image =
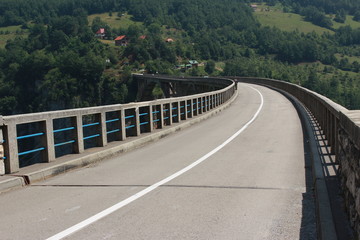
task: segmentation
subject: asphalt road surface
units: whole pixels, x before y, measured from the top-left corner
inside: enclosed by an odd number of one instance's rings
[[[121,155],[115,158],[58,176],[25,188],[5,193],[0,195],[0,239],[186,239],[316,239],[313,197],[311,190],[307,187],[302,126],[296,111],[291,103],[280,93],[263,87],[239,83],[239,96],[231,106],[214,117],[141,148]]]

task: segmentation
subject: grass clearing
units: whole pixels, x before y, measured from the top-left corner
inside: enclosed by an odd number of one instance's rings
[[[358,22],[353,20],[353,16],[349,15],[348,16],[347,14],[345,23],[339,23],[335,21],[331,21],[333,22],[333,28],[337,29],[343,26],[348,26],[348,25],[353,28],[360,28],[360,22]],[[336,16],[328,15],[329,17],[333,19]]]
[[[335,57],[339,60],[346,58],[349,60],[349,63],[352,63],[356,61],[360,63],[360,57],[358,56],[352,56],[340,54],[338,53],[339,54],[335,54]]]
[[[304,21],[301,15],[290,13],[286,13],[279,11],[275,11],[269,10],[271,11],[257,11],[254,13],[260,23],[264,26],[276,27],[284,31],[293,31],[297,30],[301,32],[307,33],[314,32],[321,34],[325,32],[332,32],[331,30],[317,26],[309,22]]]
[[[309,22],[303,20],[303,18],[300,14],[288,13],[283,12],[283,7],[280,3],[274,6],[269,6],[265,4],[257,4],[257,8],[254,13],[254,14],[258,20],[263,26],[276,27],[281,30],[290,32],[298,30],[300,32],[309,33],[314,31],[319,34],[326,32],[331,33],[334,32],[328,29],[317,26]]]
[[[122,16],[117,16],[117,13],[113,13],[112,16],[109,16],[109,13],[103,13],[101,14],[97,14],[89,15],[88,18],[89,24],[92,24],[92,22],[96,17],[100,17],[101,20],[105,22],[112,28],[122,28],[126,29],[131,25],[138,25],[140,26],[144,24],[141,22],[137,22],[132,20],[132,15],[126,14],[125,14]]]
[[[301,32],[308,33],[313,31],[319,34],[326,32],[333,33],[333,31],[313,24],[304,20],[302,16],[298,14],[290,13],[283,12],[283,7],[278,4],[275,6],[269,6],[265,4],[257,4],[258,7],[254,13],[260,23],[264,26],[276,27],[284,31],[293,31],[297,30]],[[345,23],[339,23],[332,20],[334,30],[340,28],[338,27],[350,25],[353,28],[360,28],[360,22],[354,21],[353,16],[347,15]],[[327,15],[332,19],[334,18],[334,15]]]
[[[5,46],[8,40],[14,39],[17,37],[27,37],[28,35],[28,30],[25,30],[21,28],[21,24],[16,26],[0,27],[0,48],[5,48]]]

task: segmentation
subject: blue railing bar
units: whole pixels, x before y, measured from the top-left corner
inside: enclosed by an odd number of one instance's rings
[[[157,120],[153,120],[153,122],[157,122],[161,120],[159,119],[155,119]]]
[[[27,135],[17,137],[18,140],[27,138],[39,136],[44,135],[44,133],[37,133],[33,134]]]
[[[97,123],[92,123],[83,125],[83,128],[93,126],[98,125],[101,123],[99,122],[95,122]]]
[[[165,117],[164,120],[167,119],[169,119],[169,117]]]
[[[165,109],[162,111],[166,112],[170,110],[169,109]]]
[[[194,106],[196,103],[193,103]]]
[[[24,152],[18,153],[19,156],[26,155],[31,153],[38,152],[46,149],[43,147],[41,148],[40,148],[28,151]]]
[[[105,122],[108,123],[115,122],[121,120],[118,118],[114,119],[108,120]]]
[[[190,113],[192,111],[187,111],[187,113]]]
[[[186,113],[182,113],[179,115],[184,115]]]
[[[193,112],[197,110],[195,109],[193,109]]]
[[[185,105],[189,107],[191,105],[189,104]]]
[[[152,112],[153,114],[158,113],[160,113],[160,111],[156,111]]]
[[[74,141],[76,140],[71,140],[71,141],[60,143],[53,145],[56,147],[68,144],[76,142]]]
[[[69,127],[67,128],[59,129],[52,131],[55,133],[66,131],[75,129],[75,127]]]
[[[125,119],[127,119],[135,117],[135,115],[128,115],[130,116],[125,116]]]
[[[147,113],[141,113],[143,114],[139,114],[139,116],[144,116],[149,114]]]
[[[114,129],[116,130],[108,131],[107,134],[116,133],[114,132],[119,132],[121,130],[119,129]]]
[[[177,108],[177,107],[173,107],[172,110],[178,109]]]
[[[177,117],[179,115],[176,114],[171,117]]]
[[[125,129],[129,129],[135,127],[135,125],[132,125],[125,127]]]
[[[197,109],[202,109],[200,107]]]
[[[139,124],[140,126],[148,124],[150,122],[144,122]]]
[[[3,161],[4,160],[8,159],[6,157],[2,157]]]
[[[185,106],[180,106],[180,108],[185,108]]]
[[[82,138],[85,140],[93,138],[98,137],[101,135],[99,134],[95,134],[97,135],[93,135],[86,137]]]

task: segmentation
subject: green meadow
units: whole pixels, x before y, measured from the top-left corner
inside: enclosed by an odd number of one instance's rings
[[[254,14],[260,23],[264,26],[276,27],[284,31],[293,31],[297,30],[301,32],[308,33],[313,31],[319,34],[326,32],[333,33],[333,31],[313,24],[304,20],[302,16],[298,14],[282,12],[284,11],[280,5],[276,5],[275,7],[271,7],[264,4],[260,4]],[[333,28],[337,29],[342,26],[350,25],[353,28],[360,28],[360,22],[353,21],[352,16],[348,15],[346,19],[345,23],[340,23],[333,21]],[[330,18],[334,18],[334,16],[329,15]]]
[[[126,29],[131,25],[141,25],[144,23],[133,21],[132,19],[132,15],[127,14],[123,14],[125,15],[119,17],[116,12],[111,14],[113,15],[109,17],[109,13],[95,14],[88,16],[88,20],[90,25],[96,17],[100,17],[101,20],[105,22],[112,28],[122,28]]]
[[[8,40],[15,39],[13,38],[20,37],[25,37],[28,35],[28,31],[26,30],[22,30],[20,25],[17,26],[12,26],[4,27],[0,27],[0,48],[4,48]]]

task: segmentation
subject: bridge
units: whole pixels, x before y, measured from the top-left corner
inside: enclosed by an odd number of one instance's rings
[[[136,77],[139,82],[139,100],[149,100],[149,93],[155,85],[159,85],[167,98],[151,101],[89,108],[1,117],[0,122],[1,155],[3,168],[0,178],[0,202],[1,207],[0,234],[5,239],[174,239],[341,239],[348,234],[339,223],[343,221],[342,207],[331,194],[333,180],[339,178],[344,196],[344,204],[354,230],[355,236],[359,237],[360,196],[357,171],[360,153],[359,111],[350,111],[323,96],[293,84],[270,79],[233,77],[221,78],[196,78],[188,79],[142,75]]]

